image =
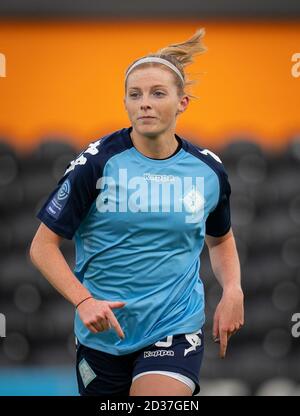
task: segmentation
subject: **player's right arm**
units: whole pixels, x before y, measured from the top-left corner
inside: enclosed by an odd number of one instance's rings
[[[70,269],[60,249],[63,238],[72,239],[76,231],[87,214],[98,193],[96,185],[98,179],[101,175],[99,156],[102,156],[98,148],[100,141],[91,144],[86,151],[80,154],[77,159],[71,162],[56,188],[50,195],[37,215],[42,222],[33,239],[30,250],[30,257],[33,263],[53,286],[60,293],[75,306],[78,305],[77,310],[83,323],[91,332],[96,333],[108,329],[111,325],[121,338],[125,336],[111,309],[123,307],[126,303],[116,301],[112,302],[94,299],[88,290],[77,278]]]
[[[78,312],[82,321],[91,332],[96,333],[109,329],[110,325],[114,328],[120,337],[124,338],[124,334],[116,318],[111,309],[125,306],[125,302],[113,302],[97,300],[92,297],[90,292],[80,282],[73,273],[69,267],[60,249],[62,238],[51,230],[44,224],[42,223],[38,229],[31,244],[30,251],[30,257],[32,262],[40,271],[54,288],[75,306],[85,299],[91,297],[83,302],[78,307]]]

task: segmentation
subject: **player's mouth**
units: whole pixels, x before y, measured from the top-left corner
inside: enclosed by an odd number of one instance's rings
[[[153,119],[157,117],[147,116],[143,116],[138,118],[139,119]]]

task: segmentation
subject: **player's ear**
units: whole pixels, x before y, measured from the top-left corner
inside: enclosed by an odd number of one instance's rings
[[[189,98],[187,95],[185,95],[181,97],[179,103],[178,101],[177,111],[176,115],[177,115],[184,112],[187,108],[189,104],[190,99]]]

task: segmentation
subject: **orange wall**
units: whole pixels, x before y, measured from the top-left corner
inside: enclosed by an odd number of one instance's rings
[[[210,22],[200,21],[156,22],[147,21],[67,22],[41,21],[29,22],[0,21],[0,52],[6,55],[6,78],[0,78],[0,135],[8,137],[14,145],[24,148],[33,146],[43,134],[54,133],[67,135],[75,139],[80,146],[109,132],[130,125],[123,107],[123,76],[125,69],[133,59],[173,42],[182,41],[191,36],[196,28],[204,26],[206,30],[205,43],[210,51],[197,58],[197,63],[190,67],[189,72],[202,72],[200,80],[192,92],[201,98],[191,103],[190,109],[179,118],[177,133],[198,139],[201,144],[213,147],[230,140],[230,136],[248,131],[256,140],[269,146],[281,146],[288,140],[288,136],[300,130],[300,78],[293,78],[291,74],[291,56],[300,50],[300,22]]]

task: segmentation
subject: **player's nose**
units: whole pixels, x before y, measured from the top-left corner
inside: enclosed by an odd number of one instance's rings
[[[145,96],[144,95],[141,101],[140,106],[140,107],[142,110],[151,108],[152,107],[151,105],[151,101],[150,103],[149,97]]]

